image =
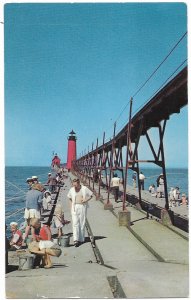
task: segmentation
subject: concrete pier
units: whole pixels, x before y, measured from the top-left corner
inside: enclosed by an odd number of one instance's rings
[[[86,242],[76,249],[73,244],[71,223],[64,227],[64,234],[70,236],[70,243],[69,247],[62,247],[62,255],[58,258],[52,258],[53,264],[53,268],[49,269],[34,269],[22,271],[17,270],[18,262],[14,253],[9,252],[9,264],[10,272],[6,274],[6,297],[14,299],[43,298],[49,298],[53,299],[64,298],[156,298],[183,298],[188,297],[189,293],[188,240],[188,234],[172,225],[168,227],[163,225],[152,218],[147,218],[146,213],[135,208],[129,205],[126,209],[131,215],[131,219],[130,226],[119,226],[119,222],[118,213],[122,211],[122,202],[115,203],[113,196],[111,194],[110,201],[113,206],[113,210],[105,210],[104,206],[107,202],[107,194],[105,190],[101,189],[101,198],[96,200],[95,195],[89,203],[87,218]],[[65,186],[60,189],[58,201],[63,204],[65,213],[65,219],[71,220],[69,202],[66,196],[70,187],[70,178],[65,180]],[[95,194],[98,188],[95,184]],[[51,229],[55,234],[55,228]],[[73,178],[71,172],[69,177]]]

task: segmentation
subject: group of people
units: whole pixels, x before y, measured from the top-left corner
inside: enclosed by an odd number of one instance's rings
[[[168,194],[169,203],[169,207],[174,207],[182,205],[187,205],[188,203],[188,201],[185,193],[184,193],[181,195],[179,187],[171,187],[171,188]],[[164,177],[161,173],[157,179],[157,189],[155,189],[155,185],[154,184],[150,185],[149,190],[149,191],[153,197],[163,198],[165,197],[164,186]]]
[[[182,205],[188,205],[188,200],[185,193],[184,194],[183,192],[181,196],[180,193],[179,187],[171,187],[170,191],[168,197],[169,195],[169,205],[170,207],[174,207]]]
[[[37,176],[33,176],[33,178],[27,178],[27,182],[29,185],[29,189],[26,195],[26,206],[24,216],[27,221],[24,234],[18,227],[18,222],[10,222],[11,234],[11,238],[9,244],[9,250],[14,251],[27,247],[25,243],[30,231],[32,237],[30,242],[28,243],[28,250],[32,253],[36,254],[35,263],[35,267],[43,266],[45,268],[51,268],[52,264],[50,256],[60,256],[61,252],[59,245],[55,245],[52,239],[51,226],[50,228],[51,223],[47,221],[41,221],[40,207],[44,200],[47,208],[51,201],[47,200],[51,195],[50,191],[45,190],[42,184],[38,182]],[[85,240],[85,225],[88,203],[88,201],[92,198],[93,194],[87,187],[82,185],[78,179],[73,179],[72,184],[67,196],[69,200],[71,211],[72,223],[74,246],[79,247]],[[57,203],[55,207],[53,219],[55,224],[58,229],[58,240],[63,234],[62,229],[65,223],[63,208],[61,203]],[[43,195],[47,195],[47,198],[43,197]]]
[[[140,187],[143,191],[144,189],[144,183],[146,178],[144,174],[141,172],[140,171],[139,176]],[[137,174],[135,171],[132,176],[133,183],[133,187],[136,188],[137,186]]]
[[[182,205],[187,205],[188,203],[188,201],[185,193],[184,192],[181,196],[180,193],[179,187],[172,187],[168,195],[169,201],[169,205],[170,207],[174,207]],[[156,182],[156,187],[154,183],[152,183],[149,187],[149,191],[151,194],[151,196],[158,198],[163,198],[165,197],[164,182],[164,176],[162,173],[157,177]],[[140,186],[143,191],[144,189],[144,181],[146,178],[145,176],[141,171],[139,175]],[[133,183],[133,187],[136,188],[137,186],[137,174],[135,171],[132,176]]]
[[[165,194],[164,189],[164,175],[161,173],[157,178],[156,182],[157,186],[157,188],[155,188],[155,184],[151,184],[149,187],[149,192],[152,194],[150,195],[157,198],[163,198]]]

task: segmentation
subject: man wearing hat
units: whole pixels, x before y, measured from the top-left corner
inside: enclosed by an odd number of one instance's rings
[[[28,190],[28,191],[26,194],[26,203],[24,215],[25,220],[26,218],[27,224],[25,231],[25,239],[28,237],[31,225],[30,227],[30,225],[31,219],[35,218],[40,219],[40,209],[42,204],[42,200],[43,194],[37,189],[35,189],[32,185],[32,189]],[[34,237],[34,231],[32,227],[31,229],[31,233]]]
[[[73,232],[74,246],[77,247],[82,243],[85,241],[85,224],[87,212],[87,205],[88,201],[92,198],[93,194],[86,186],[81,185],[79,179],[73,179],[72,183],[73,185],[69,191],[68,195],[67,196],[71,202],[71,210],[72,220]]]
[[[55,192],[56,188],[57,180],[56,182],[56,177],[54,176],[50,173],[48,173],[48,180],[46,184],[49,185],[49,189],[51,193],[54,192]]]
[[[33,182],[32,178],[28,178],[27,177],[26,182],[28,185],[28,186],[29,191],[32,187]]]
[[[16,222],[11,222],[10,225],[12,236],[11,235],[10,246],[11,246],[9,250],[11,251],[15,251],[21,248],[22,246],[23,239],[22,237],[22,233],[18,228],[18,223]]]
[[[32,183],[32,188],[37,190],[41,192],[45,191],[45,190],[44,186],[40,183],[38,181],[38,177],[36,176],[32,176],[33,184]]]

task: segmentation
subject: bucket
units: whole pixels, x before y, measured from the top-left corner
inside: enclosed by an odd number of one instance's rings
[[[29,236],[26,240],[26,245],[28,246],[32,241],[32,237]]]
[[[70,237],[68,236],[62,236],[60,239],[60,246],[66,247],[70,247],[69,246]]]
[[[33,268],[35,255],[33,254],[22,254],[24,255],[20,255],[19,258],[19,270],[26,270],[31,269]]]
[[[54,238],[53,241],[54,244],[58,245],[58,239],[56,238]]]

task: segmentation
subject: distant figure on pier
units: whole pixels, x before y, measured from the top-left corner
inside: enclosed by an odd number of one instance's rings
[[[144,190],[144,181],[146,177],[145,176],[142,172],[140,172],[139,177],[140,185],[142,190]]]
[[[18,223],[16,222],[11,222],[10,225],[11,231],[12,237],[11,235],[10,246],[9,251],[15,251],[21,248],[22,246],[23,239],[22,237],[22,233],[18,228]]]
[[[164,197],[164,175],[161,173],[157,179],[157,197],[162,198]]]
[[[179,206],[180,204],[181,199],[180,198],[180,194],[179,187],[175,187],[174,192],[173,190],[174,199],[176,203],[176,206]]]
[[[169,197],[169,207],[175,207],[176,205],[176,203],[174,197],[174,189],[172,186],[171,188],[168,195]]]
[[[187,199],[186,194],[183,193],[181,197],[181,205],[187,205],[188,203]]]
[[[112,176],[114,177],[111,179],[111,185],[115,200],[115,202],[118,202],[119,194],[120,179],[116,173]]]
[[[150,192],[152,197],[157,197],[157,193],[155,187],[155,185],[153,184],[149,186],[149,192]]]
[[[50,173],[48,173],[48,179],[46,184],[50,185],[49,186],[49,189],[51,193],[54,193],[56,191],[56,187],[57,181],[55,176]]]
[[[98,169],[95,169],[93,172],[93,178],[94,182],[96,182],[97,183],[99,179],[99,174]]]
[[[93,194],[86,186],[81,185],[79,179],[73,179],[72,183],[74,187],[70,188],[69,192],[67,196],[71,202],[71,213],[72,217],[73,233],[74,246],[77,247],[82,243],[85,241],[85,224],[87,212],[87,205],[88,201],[92,198]]]
[[[137,175],[135,171],[132,176],[133,183],[133,187],[136,188]]]

